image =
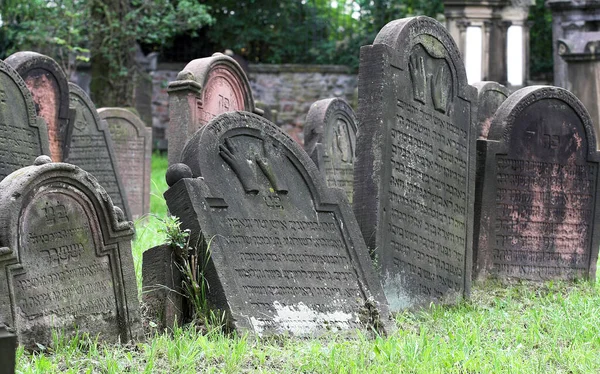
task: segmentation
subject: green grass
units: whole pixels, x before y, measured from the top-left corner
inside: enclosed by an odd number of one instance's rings
[[[217,373],[251,372],[256,373],[544,373],[595,373],[600,371],[600,284],[550,282],[543,284],[521,283],[509,286],[489,283],[474,285],[471,300],[452,307],[434,307],[427,311],[402,313],[397,316],[398,332],[391,336],[374,338],[357,331],[353,339],[343,339],[337,336],[308,340],[290,338],[262,339],[246,336],[227,336],[216,330],[203,335],[191,327],[177,328],[173,334],[156,334],[134,345],[116,345],[100,344],[85,337],[66,340],[57,337],[51,347],[42,353],[30,354],[19,348],[17,371],[23,373],[65,372],[70,373],[194,373],[198,372]],[[155,198],[152,210],[155,215],[136,222],[137,236],[132,249],[139,278],[143,250],[164,241],[164,236],[156,232],[165,213],[164,201]],[[153,176],[154,193],[162,198],[166,160],[154,156],[153,166],[164,165]]]

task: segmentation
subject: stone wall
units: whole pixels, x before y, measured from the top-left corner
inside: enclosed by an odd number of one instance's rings
[[[281,65],[259,64],[250,64],[248,75],[257,106],[264,109],[276,111],[276,116],[272,119],[302,145],[303,141],[303,125],[310,106],[314,102],[318,100],[333,97],[342,97],[356,110],[357,98],[357,74],[353,74],[347,67],[330,65],[305,65],[285,64]],[[178,72],[184,68],[185,64],[158,64],[157,70],[152,72],[153,86],[152,102],[154,147],[160,149],[166,149],[165,139],[169,118],[167,86],[170,81],[175,80]]]

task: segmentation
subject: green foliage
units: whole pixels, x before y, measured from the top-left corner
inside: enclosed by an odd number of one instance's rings
[[[537,0],[535,6],[530,8],[529,19],[532,23],[530,30],[530,74],[533,80],[539,80],[553,82],[553,57],[552,34],[552,16],[550,11],[545,5],[545,1],[541,0]]]

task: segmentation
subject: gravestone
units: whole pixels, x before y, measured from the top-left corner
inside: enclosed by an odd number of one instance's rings
[[[477,115],[478,131],[478,139],[487,139],[491,120],[499,106],[507,99],[510,94],[510,90],[497,82],[487,81],[482,82],[478,82],[472,85],[478,90],[478,111]]]
[[[37,115],[43,118],[47,125],[51,159],[57,162],[63,160],[63,149],[69,117],[69,93],[67,76],[55,60],[47,56],[34,52],[27,51],[14,53],[4,61],[13,67],[23,79],[32,95],[36,107]]]
[[[248,112],[234,112],[220,115],[195,134],[187,144],[182,154],[182,164],[174,164],[167,170],[167,181],[170,186],[165,195],[170,212],[181,219],[183,229],[191,229],[191,243],[199,243],[204,254],[201,264],[209,256],[208,264],[203,271],[210,290],[209,299],[213,307],[227,312],[233,328],[262,335],[288,333],[298,336],[310,336],[332,331],[345,331],[370,325],[382,331],[391,331],[395,324],[390,320],[384,296],[350,207],[341,190],[328,188],[322,176],[302,148],[282,131],[264,118]]]
[[[29,165],[40,155],[49,155],[48,136],[46,125],[43,120],[37,118],[33,101],[30,93],[25,83],[15,70],[0,60],[0,181],[12,172]]]
[[[256,108],[247,76],[238,63],[230,57],[220,53],[216,53],[210,57],[193,60],[179,73],[176,80],[169,83],[168,87],[170,120],[167,133],[168,139],[168,155],[169,165],[179,162],[181,153],[188,139],[201,127],[205,125],[213,118],[222,113],[243,110],[262,114],[262,110]]]
[[[501,105],[492,121],[487,142],[483,140],[485,153],[485,172],[480,200],[479,241],[475,257],[475,278],[482,279],[488,277],[526,279],[534,280],[587,278],[594,280],[599,246],[598,206],[598,164],[600,160],[591,119],[581,102],[570,92],[556,87],[532,86],[516,91]]]
[[[107,122],[109,131],[113,142],[118,169],[133,219],[138,218],[149,213],[152,145],[152,129],[145,126],[144,122],[135,114],[125,108],[100,108],[98,112],[101,119]]]
[[[17,338],[15,334],[9,330],[6,326],[0,323],[0,374],[14,374],[15,370],[16,356],[17,342]]]
[[[52,342],[52,329],[70,336],[76,333],[88,333],[108,342],[127,341],[138,336],[140,331],[136,281],[131,250],[131,242],[134,233],[133,224],[126,221],[122,211],[113,205],[107,193],[90,174],[71,164],[51,163],[49,156],[39,156],[33,165],[22,169],[6,177],[0,184],[0,319],[16,329],[20,345],[35,349],[37,343],[47,345]]]
[[[95,176],[111,198],[115,205],[123,210],[129,220],[132,216],[130,212],[126,194],[119,174],[117,161],[112,140],[105,121],[101,120],[95,107],[85,92],[77,85],[69,82],[70,100],[70,106],[75,111],[72,122],[68,125],[65,161],[78,166]],[[138,168],[144,168],[143,164]]]
[[[372,45],[361,47],[359,79],[359,100],[357,146],[355,163],[354,210],[363,235],[381,270],[381,279],[391,310],[395,311],[436,302],[451,303],[469,294],[472,249],[473,203],[475,172],[476,108],[476,90],[467,83],[464,65],[452,38],[440,23],[428,17],[413,17],[390,22],[380,31]]]
[[[354,157],[356,142],[357,121],[353,110],[345,100],[338,98],[319,100],[312,104],[309,110],[304,127],[304,148],[325,176],[328,186],[341,188],[345,191],[349,201],[352,203],[354,178]]]

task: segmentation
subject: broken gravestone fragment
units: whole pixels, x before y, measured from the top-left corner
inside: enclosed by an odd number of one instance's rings
[[[261,117],[247,112],[234,112],[220,115],[193,136],[182,153],[181,164],[173,164],[166,174],[170,187],[165,196],[170,212],[181,219],[183,229],[191,229],[191,243],[198,243],[205,257],[198,262],[208,261],[203,273],[210,289],[209,300],[214,307],[228,313],[231,328],[263,335],[287,333],[298,336],[314,336],[330,331],[345,331],[372,326],[381,331],[392,331],[395,325],[390,319],[384,295],[349,205],[341,190],[328,188],[314,164],[300,146],[273,124]]]
[[[34,165],[19,170],[6,177],[0,184],[0,320],[16,330],[20,344],[28,348],[36,348],[36,344],[51,345],[53,330],[68,337],[77,333],[88,333],[93,337],[99,335],[101,340],[110,342],[125,341],[138,337],[141,333],[138,306],[136,281],[131,250],[131,242],[134,232],[132,223],[126,221],[122,211],[113,205],[107,193],[90,174],[71,164],[53,163],[47,155],[36,158]]]

